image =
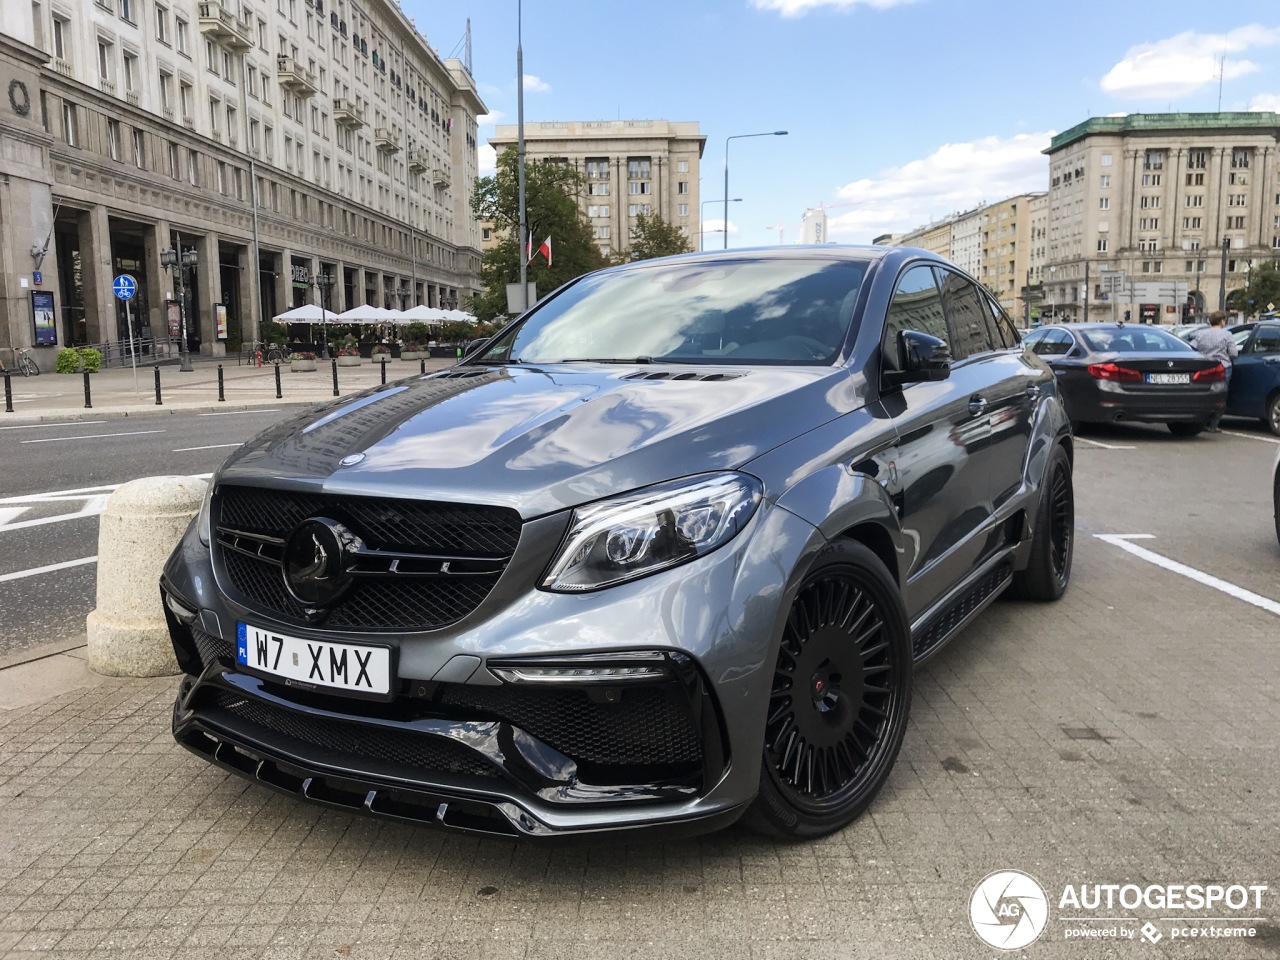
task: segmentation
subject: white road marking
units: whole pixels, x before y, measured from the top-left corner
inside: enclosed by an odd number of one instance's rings
[[[171,452],[185,452],[243,446],[240,442],[234,443],[201,446],[186,448],[177,448]]]
[[[40,423],[0,427],[0,430],[36,429],[41,428],[53,428],[61,426],[79,426],[106,423],[105,419],[96,421],[68,421],[60,423]]]
[[[9,504],[30,503],[72,499],[82,499],[87,496],[102,493],[109,493],[118,488],[119,484],[86,487],[13,496],[0,499],[0,505]]]
[[[1267,442],[1274,444],[1280,444],[1280,438],[1244,433],[1233,431],[1224,430],[1221,432],[1225,435],[1239,437]]]
[[[43,574],[97,562],[98,557],[95,555],[79,559],[0,575],[0,582],[5,582]]]
[[[136,431],[105,434],[68,437],[48,438],[32,440],[19,441],[23,444],[28,444],[50,442],[56,442],[77,441],[87,439],[107,438],[125,436],[166,433],[166,430],[148,430],[146,431]]]
[[[197,416],[206,417],[229,416],[236,416],[246,414],[275,412],[279,412],[278,408],[256,409],[197,414]]]
[[[1089,444],[1103,449],[1124,450],[1136,449],[1135,445],[1117,445],[1109,444],[1081,437],[1077,435],[1074,439],[1079,442]]]
[[[1280,617],[1280,602],[1257,594],[1192,567],[1180,563],[1130,542],[1135,539],[1153,539],[1152,535],[1094,535],[1098,539],[1117,547],[1141,559],[1215,589],[1274,614]]]

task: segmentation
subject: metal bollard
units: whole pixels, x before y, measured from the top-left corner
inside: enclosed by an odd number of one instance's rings
[[[162,405],[161,380],[160,371],[159,367],[155,367],[154,371],[155,405]]]
[[[333,397],[339,397],[339,393],[338,374],[337,359],[335,358],[331,360],[332,368]]]
[[[224,387],[224,373],[222,364],[218,364],[217,370],[218,382],[218,402],[225,402]]]
[[[386,385],[386,372],[387,362],[385,356],[381,360],[381,384]]]
[[[7,369],[4,373],[5,412],[13,413],[14,409],[12,395],[11,376]]]
[[[280,373],[281,363],[274,364],[274,372],[276,396],[277,400],[282,398],[281,381],[281,371]]]
[[[84,405],[87,410],[92,408],[91,398],[90,375],[89,370],[84,370],[83,375],[85,403]]]
[[[424,374],[426,373],[425,366],[425,358],[420,358],[420,373]]]

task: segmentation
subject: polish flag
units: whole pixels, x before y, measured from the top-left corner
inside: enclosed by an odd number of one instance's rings
[[[544,256],[548,267],[552,267],[552,259],[551,238],[549,234],[539,248],[538,252]]]

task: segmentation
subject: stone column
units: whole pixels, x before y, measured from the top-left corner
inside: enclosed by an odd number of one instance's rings
[[[347,304],[346,293],[346,263],[338,259],[334,264],[333,272],[335,280],[332,297],[333,309],[340,314],[351,308],[352,304]]]
[[[149,307],[147,320],[150,326],[152,336],[167,336],[167,324],[165,312],[166,300],[175,298],[173,272],[160,263],[160,253],[172,247],[169,221],[160,221],[144,231],[145,276],[139,279],[145,286]]]
[[[221,283],[219,263],[219,236],[212,232],[197,236],[195,244],[198,259],[196,268],[198,300],[192,304],[200,340],[200,354],[207,356],[225,356],[225,342],[217,340],[216,316],[213,305],[221,301]],[[193,318],[188,316],[189,327]]]
[[[80,218],[78,226],[87,339],[91,343],[100,343],[107,340],[117,341],[115,298],[112,291],[112,259],[108,213],[104,206],[96,205]]]
[[[237,246],[237,260],[240,272],[239,297],[238,307],[240,318],[240,330],[242,342],[246,344],[260,339],[259,326],[259,300],[257,294],[257,265],[254,259],[252,246],[248,244]]]

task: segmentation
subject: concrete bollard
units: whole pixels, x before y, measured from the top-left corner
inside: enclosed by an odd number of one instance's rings
[[[97,581],[97,607],[88,616],[86,624],[89,662],[95,672],[111,676],[145,677],[171,675],[180,672],[173,653],[159,595],[158,582],[163,566],[202,504],[207,482],[195,477],[161,476],[144,478],[124,484],[109,497],[100,521]]]

